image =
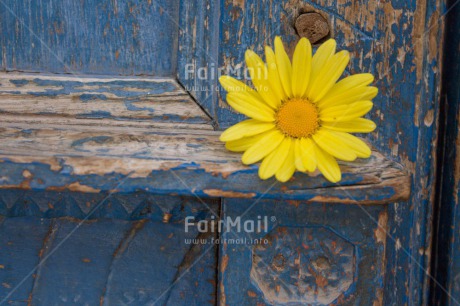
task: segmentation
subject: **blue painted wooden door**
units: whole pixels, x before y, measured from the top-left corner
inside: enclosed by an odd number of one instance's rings
[[[81,74],[136,75],[170,76],[176,73],[178,28],[179,0],[141,1],[120,1],[114,0],[92,1],[52,0],[24,1],[4,0],[1,5],[2,17],[0,23],[2,48],[0,52],[2,60],[2,69],[8,71],[20,71]]]
[[[157,185],[149,181],[146,187],[150,192],[140,191],[140,185],[134,182],[132,191],[113,195],[120,182],[116,167],[109,171],[117,183],[106,177],[98,181],[113,191],[93,193],[94,187],[56,189],[32,185],[18,189],[6,187],[17,174],[37,176],[38,164],[27,170],[1,163],[0,167],[2,187],[0,194],[0,304],[61,305],[190,305],[215,304],[217,250],[215,245],[192,244],[186,240],[199,239],[205,243],[215,236],[212,232],[204,234],[193,228],[186,232],[183,225],[185,217],[192,217],[197,221],[209,219],[212,211],[218,211],[219,201],[215,199],[200,200],[192,197],[158,195],[162,191],[152,192]],[[81,131],[82,125],[125,130],[140,128],[183,128],[211,130],[210,120],[176,81],[178,46],[180,0],[96,0],[74,1],[51,0],[27,1],[0,1],[0,48],[2,88],[2,130],[7,125],[5,115],[10,113],[15,123],[28,116],[50,117],[50,124],[57,124],[83,136],[73,140],[64,136],[79,153],[71,154],[76,157],[89,150],[88,146],[114,139],[108,135],[90,137],[90,130]],[[42,176],[41,183],[61,184],[67,180],[63,177],[53,180],[49,173]],[[35,134],[37,130],[31,122],[25,124],[38,144],[45,139]],[[70,175],[77,169],[62,165],[58,173]],[[55,156],[62,145],[49,146],[44,150]],[[9,147],[6,134],[2,132],[2,153]],[[23,110],[13,109],[7,106],[8,95],[13,95],[11,102]],[[127,154],[112,158],[115,163],[122,163]],[[98,180],[93,171],[88,177]],[[128,172],[133,171],[134,164],[130,164]],[[42,170],[52,170],[44,164]],[[34,146],[35,153],[41,150]]]
[[[435,189],[444,21],[448,8],[443,0],[355,0],[218,0],[106,0],[64,1],[52,0],[22,1],[0,0],[0,57],[2,61],[0,115],[0,303],[40,305],[206,305],[428,305],[430,285],[435,281],[431,269]],[[299,36],[293,24],[301,14],[314,12],[323,15],[340,49],[349,49],[353,58],[345,73],[372,72],[380,91],[370,117],[379,128],[366,139],[376,148],[371,160],[345,165],[342,185],[329,184],[319,174],[301,176],[285,184],[257,179],[257,167],[242,167],[239,156],[226,152],[213,129],[221,130],[243,119],[226,104],[224,91],[217,84],[218,71],[244,66],[244,51],[249,48],[262,55],[264,45],[271,45],[275,35],[282,35],[291,55]],[[188,216],[197,221],[242,217],[243,221],[268,217],[264,230],[249,234],[244,232],[184,231]],[[267,244],[235,243],[262,238]]]
[[[253,273],[258,249],[245,250],[241,247],[222,246],[220,256],[220,300],[230,305],[266,303],[278,303],[390,305],[419,305],[428,303],[430,283],[434,281],[430,270],[432,235],[431,221],[433,216],[437,147],[438,114],[440,105],[441,63],[444,40],[444,16],[448,11],[443,0],[379,1],[324,0],[318,1],[224,0],[216,2],[204,0],[190,6],[190,10],[205,6],[207,10],[182,21],[186,29],[181,38],[201,27],[204,31],[194,37],[196,44],[191,47],[193,51],[179,56],[179,62],[186,63],[193,57],[199,65],[214,65],[220,68],[244,66],[244,50],[249,48],[262,55],[264,45],[273,45],[274,35],[281,35],[291,55],[299,37],[293,25],[301,13],[316,12],[327,17],[332,35],[338,42],[339,48],[348,49],[353,57],[346,73],[371,72],[376,76],[375,84],[380,90],[370,117],[379,127],[367,139],[389,158],[402,164],[411,175],[411,198],[407,201],[392,202],[379,213],[367,207],[327,206],[321,210],[313,206],[307,208],[301,203],[287,204],[280,206],[258,203],[250,209],[260,214],[277,209],[280,233],[269,235],[273,244],[270,250],[260,250],[260,256],[280,269],[285,273],[277,282],[271,271]],[[353,266],[350,262],[346,268],[356,272],[357,278],[347,284],[321,279],[322,274],[309,265],[302,268],[315,271],[310,282],[293,281],[293,275],[301,277],[299,262],[303,259],[292,254],[293,244],[300,248],[302,237],[313,236],[310,248],[323,238],[323,230],[311,229],[318,225],[332,231],[329,238],[338,243],[342,238],[351,242],[350,251],[359,243],[363,254],[367,246],[365,235],[373,235],[373,256],[364,256],[360,266]],[[194,84],[199,84],[211,90],[191,92],[214,119],[220,128],[225,128],[242,119],[225,102],[225,93],[212,91],[213,83],[204,83],[198,78],[191,78],[179,71],[179,80],[189,87]],[[234,201],[224,200],[223,213],[233,217],[242,211]],[[346,222],[350,214],[352,222],[361,223],[362,237],[354,237],[356,230]],[[219,26],[207,27],[208,21],[220,14]],[[380,241],[378,227],[380,220],[385,238]],[[330,211],[338,212],[344,218],[328,215]],[[310,296],[303,295],[310,290],[317,291]],[[353,214],[354,209],[361,211],[363,216]],[[365,225],[369,218],[375,227]],[[322,255],[332,262],[334,257]],[[368,278],[362,287],[359,281]],[[218,48],[214,45],[219,36]],[[379,253],[383,247],[385,256]],[[243,271],[234,272],[242,267]]]

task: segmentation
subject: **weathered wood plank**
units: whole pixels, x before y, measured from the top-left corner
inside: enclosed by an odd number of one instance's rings
[[[25,116],[43,123],[53,123],[72,124],[71,119],[85,120],[85,123],[96,125],[106,123],[118,126],[127,126],[139,123],[150,126],[156,123],[173,123],[187,127],[191,124],[197,124],[195,128],[202,128],[211,129],[210,119],[180,86],[174,79],[110,78],[52,76],[4,73],[0,75],[0,114],[8,114],[14,117]]]
[[[0,191],[0,215],[8,218],[23,217],[34,217],[48,219],[70,217],[77,219],[85,219],[89,220],[108,219],[131,221],[148,220],[156,222],[178,222],[188,216],[198,219],[203,210],[203,204],[190,197],[172,196],[164,196],[143,192],[129,193],[131,194],[119,193],[109,194],[105,192],[97,193],[65,192],[4,189]],[[217,214],[218,207],[213,200],[205,201]]]
[[[115,254],[109,272],[107,283],[107,289],[102,299],[102,305],[116,305],[121,303],[143,305],[215,305],[215,266],[217,262],[215,254],[216,246],[211,243],[201,245],[187,244],[185,240],[200,239],[208,240],[209,235],[205,236],[198,234],[196,228],[184,234],[184,224],[166,225],[139,221],[136,235],[122,244]],[[127,274],[132,276],[127,280]]]
[[[316,203],[307,204],[301,201],[283,201],[263,200],[256,203],[248,210],[253,201],[224,199],[223,204],[223,221],[227,218],[234,220],[240,217],[241,229],[235,226],[225,228],[222,233],[219,257],[220,261],[219,278],[219,299],[222,305],[384,305],[383,300],[385,269],[385,257],[387,222],[387,207],[379,206],[370,206],[362,207],[337,204],[324,205]],[[257,220],[261,220],[262,227],[254,226],[254,233],[243,229],[244,223],[251,222],[257,224]]]
[[[193,1],[185,0],[180,0],[179,37],[178,60],[178,69],[177,76],[179,81],[190,94],[195,97],[198,103],[210,114],[213,119],[217,119],[217,107],[216,102],[218,98],[217,88],[219,75],[218,71],[219,65],[219,35],[221,19],[221,13],[220,9],[221,1],[203,0],[197,0]]]
[[[33,279],[34,285],[30,293],[30,304],[35,305],[56,305],[70,303],[83,305],[88,304],[97,304],[105,288],[112,256],[117,248],[119,242],[130,229],[131,225],[127,222],[108,220],[99,220],[95,222],[87,222],[78,227],[78,231],[73,232],[78,224],[79,220],[59,219],[53,219],[53,232],[44,243],[43,251],[39,255],[39,260],[44,262],[38,268]],[[25,258],[18,254],[14,266],[20,265]],[[33,231],[35,227],[28,227],[15,230],[23,233],[27,230]],[[14,222],[15,218],[12,218],[10,222]]]
[[[0,123],[0,140],[2,144],[0,148],[0,188],[18,188],[44,190],[68,190],[84,192],[110,191],[115,188],[119,191],[130,192],[141,190],[163,194],[195,194],[208,197],[242,197],[253,198],[258,197],[303,199],[321,202],[370,203],[385,203],[408,197],[410,188],[409,178],[403,169],[397,164],[385,159],[381,154],[374,152],[371,159],[342,164],[343,178],[340,185],[328,183],[318,172],[311,175],[299,173],[288,183],[278,185],[274,179],[262,181],[257,176],[258,166],[244,166],[240,160],[240,154],[228,152],[218,138],[220,132],[206,131],[136,129],[132,128],[128,131],[122,128],[60,126],[27,124],[25,129],[21,124],[10,123],[6,124]]]
[[[171,76],[176,72],[179,7],[179,0],[134,0],[130,1],[96,0],[79,1],[67,0],[27,1],[4,0],[0,10],[0,46],[1,70],[14,70],[36,72],[95,74]]]
[[[368,116],[377,123],[377,131],[367,136],[373,145],[387,157],[402,163],[412,174],[412,195],[408,203],[395,203],[389,211],[389,222],[394,243],[389,244],[387,269],[395,273],[387,273],[385,300],[387,305],[427,304],[431,240],[432,208],[434,196],[436,146],[439,99],[441,61],[444,42],[443,15],[446,11],[444,0],[394,0],[388,1],[370,0],[322,0],[314,1],[292,0],[275,1],[271,0],[251,0],[241,1],[223,0],[221,6],[221,38],[219,44],[219,67],[244,67],[244,50],[249,47],[262,56],[264,44],[273,44],[274,35],[282,35],[290,55],[298,37],[293,25],[300,13],[307,11],[318,11],[328,17],[333,37],[338,41],[338,49],[348,49],[352,59],[345,73],[372,72],[376,78],[375,85],[381,90],[374,102],[374,109]],[[224,128],[242,119],[231,109],[225,101],[225,93],[220,92],[217,115],[219,127]]]
[[[150,208],[144,207],[143,216],[137,220],[96,219],[84,221],[73,218],[60,218],[44,219],[33,217],[0,218],[0,292],[0,303],[12,304],[51,305],[73,304],[82,305],[148,305],[152,304],[171,305],[215,305],[217,252],[216,247],[211,241],[215,235],[211,232],[199,233],[197,227],[189,227],[187,232],[184,226],[184,217],[189,216],[195,217],[195,221],[206,220],[218,212],[218,200],[208,200],[203,202],[190,198],[152,196],[144,193],[132,197],[140,197]],[[84,197],[80,197],[81,205],[85,206]],[[192,243],[193,239],[200,239],[201,243]],[[37,195],[36,200],[41,201],[41,197]]]
[[[54,221],[28,217],[14,219],[6,218],[0,216],[0,303],[3,304],[3,301],[12,289],[16,289],[14,293],[7,299],[13,305],[27,304],[30,299],[30,293],[33,287],[34,279],[33,277],[36,273],[25,279],[36,267],[39,263],[40,258],[40,254],[43,250],[46,239],[50,234],[53,229]],[[21,283],[22,282],[21,286],[14,288]]]
[[[126,129],[128,130],[140,128],[147,129],[169,129],[174,130],[174,129],[197,130],[211,130],[215,129],[209,124],[191,123],[186,123],[160,120],[156,121],[146,120],[138,121],[140,120],[116,120],[105,118],[79,118],[77,119],[69,117],[61,117],[46,115],[42,115],[38,116],[34,115],[21,115],[21,116],[6,114],[0,115],[3,125],[22,123],[25,126],[32,124],[38,125],[47,122],[52,123],[53,126],[75,126],[76,129],[81,126],[92,127],[96,129],[101,126]]]

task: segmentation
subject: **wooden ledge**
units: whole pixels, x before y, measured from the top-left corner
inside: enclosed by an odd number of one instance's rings
[[[62,76],[35,74],[0,73],[0,114],[8,114],[12,117],[4,117],[9,121],[17,122],[22,121],[26,124],[30,122],[41,123],[45,122],[66,125],[81,125],[135,127],[139,126],[161,128],[186,128],[212,130],[211,120],[180,85],[174,79],[118,78]]]
[[[218,138],[219,132],[200,130],[127,128],[117,127],[69,126],[46,124],[5,123],[5,116],[0,116],[0,140],[2,144],[0,151],[0,188],[13,188],[64,191],[92,192],[111,191],[127,193],[141,190],[159,194],[194,195],[201,197],[268,198],[276,199],[307,200],[318,202],[376,204],[382,204],[407,199],[410,191],[410,178],[401,166],[374,152],[370,159],[349,163],[342,163],[343,179],[339,185],[328,182],[318,172],[311,175],[296,173],[288,183],[279,183],[272,179],[265,181],[260,180],[257,174],[258,166],[245,167],[240,161],[241,154],[228,152]]]
[[[66,190],[90,193],[105,192],[121,192],[128,193],[142,190],[158,194],[193,195],[204,197],[268,198],[348,203],[381,204],[407,199],[410,191],[410,178],[401,166],[384,158],[381,154],[374,152],[371,159],[342,164],[343,179],[340,185],[328,183],[318,172],[311,175],[296,173],[292,180],[284,184],[272,180],[262,181],[257,177],[258,165],[247,167],[240,162],[241,154],[228,152],[218,138],[220,132],[214,132],[210,120],[174,79],[145,79],[137,78],[121,79],[32,75],[1,73],[0,81],[0,188],[13,188],[62,191]]]

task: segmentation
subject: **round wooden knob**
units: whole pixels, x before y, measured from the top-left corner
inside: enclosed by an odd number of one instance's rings
[[[309,13],[305,13],[301,15],[296,19],[295,26],[298,34],[302,37],[306,37],[313,45],[329,35],[330,31],[328,22],[321,14],[313,12]]]

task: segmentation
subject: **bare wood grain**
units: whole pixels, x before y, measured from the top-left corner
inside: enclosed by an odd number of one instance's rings
[[[172,79],[120,78],[106,78],[30,75],[3,73],[0,76],[0,113],[15,116],[29,116],[34,122],[71,124],[68,119],[75,119],[86,120],[79,124],[90,124],[96,118],[96,125],[101,124],[100,120],[105,120],[104,124],[120,126],[140,123],[146,125],[152,125],[156,122],[179,124],[175,127],[186,127],[190,124],[196,124],[193,128],[202,129],[212,129],[209,118],[192,99],[185,90]]]
[[[5,123],[1,115],[0,134],[0,160],[4,166],[0,168],[0,188],[44,189],[61,190],[71,189],[82,192],[99,192],[107,189],[106,181],[129,176],[129,182],[118,191],[130,191],[139,189],[168,194],[196,194],[207,197],[234,197],[255,198],[261,196],[275,198],[305,199],[317,202],[336,202],[352,204],[382,204],[409,197],[410,183],[409,178],[401,166],[385,158],[377,152],[373,152],[371,159],[342,164],[343,178],[341,185],[328,183],[318,171],[310,175],[297,173],[289,183],[277,184],[271,180],[263,181],[258,178],[256,166],[245,167],[240,161],[241,155],[227,151],[222,143],[218,140],[219,132],[200,130],[133,128],[127,130],[122,127],[66,126],[46,124]]]

